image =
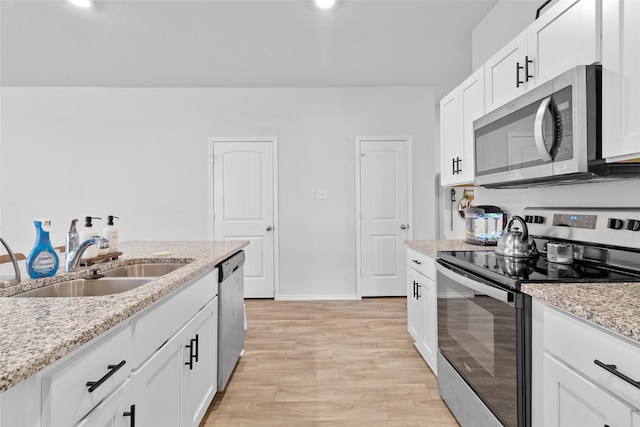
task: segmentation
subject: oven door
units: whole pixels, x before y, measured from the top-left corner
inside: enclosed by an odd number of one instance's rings
[[[438,334],[438,345],[440,353],[493,414],[503,425],[511,427],[529,426],[530,387],[530,298],[522,293],[505,289],[439,259],[437,268]]]

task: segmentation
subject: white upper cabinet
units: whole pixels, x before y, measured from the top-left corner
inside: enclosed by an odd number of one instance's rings
[[[487,61],[485,65],[486,111],[491,111],[525,92],[575,66],[600,62],[600,17],[601,7],[600,0],[560,0],[536,20],[524,31]]]
[[[527,56],[527,32],[526,30],[506,45],[485,63],[486,110],[490,111],[515,98],[525,92],[526,77],[524,66]]]
[[[484,82],[484,71],[481,67],[449,94],[442,99],[440,103],[441,160],[441,186],[449,186],[473,183],[474,177],[473,122],[485,113]]]
[[[603,140],[602,145],[603,157],[615,161],[640,159],[640,98],[640,2],[636,0],[605,0],[603,4],[602,43],[603,87]]]

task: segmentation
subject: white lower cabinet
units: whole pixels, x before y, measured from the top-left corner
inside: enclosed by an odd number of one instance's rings
[[[153,354],[133,375],[134,393],[134,401],[136,405],[136,427],[174,426],[198,426],[215,394],[217,383],[217,335],[218,301],[216,297],[204,307],[182,328]]]
[[[94,427],[189,427],[198,426],[217,390],[218,276],[216,268],[195,279],[89,342],[31,377],[0,395],[0,427],[48,427],[71,426]]]
[[[408,248],[407,255],[408,264],[407,273],[408,286],[407,291],[407,323],[408,331],[414,339],[416,347],[431,369],[437,375],[437,307],[435,276],[435,258]]]
[[[533,306],[533,403],[533,427],[637,427],[640,408],[640,390],[634,382],[640,381],[640,345],[601,327],[534,299]]]

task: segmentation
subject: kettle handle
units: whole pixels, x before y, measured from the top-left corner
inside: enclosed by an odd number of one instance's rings
[[[514,220],[518,220],[522,225],[523,226],[522,237],[521,235],[522,240],[528,240],[529,236],[528,229],[526,223],[522,217],[515,215],[511,217],[507,226],[507,232],[511,232],[511,227],[514,221]]]

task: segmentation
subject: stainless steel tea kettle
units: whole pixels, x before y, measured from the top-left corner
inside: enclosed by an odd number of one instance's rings
[[[527,258],[528,257],[534,257],[538,255],[538,253],[535,242],[531,236],[529,235],[527,226],[524,220],[519,216],[514,216],[508,221],[506,232],[504,232],[502,237],[497,241],[496,254],[506,256]],[[522,224],[523,232],[519,231],[518,227],[514,227],[514,231],[510,231],[515,220],[518,221]]]

